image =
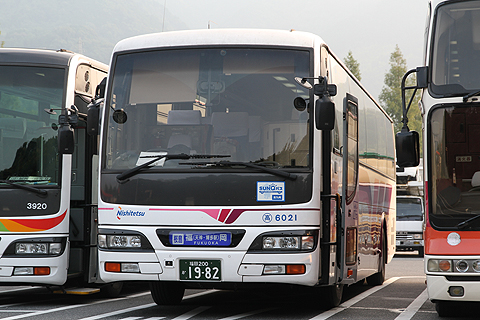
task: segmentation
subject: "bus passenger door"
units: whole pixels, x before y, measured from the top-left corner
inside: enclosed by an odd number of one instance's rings
[[[344,106],[343,147],[343,152],[342,205],[342,220],[339,226],[341,229],[341,242],[339,255],[340,275],[343,283],[354,283],[357,278],[357,269],[358,249],[357,240],[359,236],[359,231],[357,227],[358,217],[358,202],[356,198],[358,179],[358,114],[358,99],[347,92],[344,102]]]

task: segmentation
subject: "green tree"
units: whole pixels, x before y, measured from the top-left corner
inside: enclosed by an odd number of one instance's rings
[[[407,70],[407,62],[397,44],[397,46],[390,56],[390,68],[389,72],[385,74],[384,82],[385,86],[383,87],[379,96],[379,100],[381,105],[394,121],[394,128],[395,132],[401,131],[403,125],[402,120],[403,115],[402,106],[401,85],[402,79]],[[422,121],[420,111],[418,107],[418,102],[421,97],[418,91],[413,100],[407,116],[409,129],[422,133]],[[417,80],[412,76],[407,79],[406,85],[411,87]],[[406,96],[406,100],[407,106],[413,91],[407,91]]]
[[[361,80],[360,64],[357,61],[353,56],[352,51],[349,51],[346,57],[344,58],[344,62],[347,67],[360,82]]]

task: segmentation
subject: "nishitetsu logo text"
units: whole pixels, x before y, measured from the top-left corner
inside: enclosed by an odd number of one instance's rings
[[[118,220],[121,220],[121,217],[143,217],[145,214],[145,212],[141,211],[128,210],[124,210],[120,207],[118,207],[119,209],[116,215]]]

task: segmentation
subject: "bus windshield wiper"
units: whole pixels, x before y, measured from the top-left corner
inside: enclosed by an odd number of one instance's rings
[[[297,175],[281,170],[282,169],[271,168],[249,162],[241,162],[221,161],[216,162],[204,162],[192,163],[188,162],[180,163],[178,164],[185,165],[212,165],[224,167],[227,166],[244,166],[260,170],[268,173],[286,178],[294,181],[297,177]]]
[[[473,217],[468,219],[461,222],[456,225],[457,228],[462,229],[466,227],[472,223],[474,221],[480,218],[480,214],[477,214],[477,215]]]
[[[463,101],[465,104],[468,100],[468,99],[472,97],[480,94],[480,90],[476,90],[478,91],[474,91],[464,96],[463,97]]]
[[[188,155],[184,153],[179,154],[164,154],[156,156],[143,156],[145,157],[152,158],[152,160],[148,161],[131,169],[127,170],[116,176],[117,181],[121,182],[133,176],[142,170],[146,168],[151,167],[156,162],[163,159],[168,160],[175,159],[186,160],[194,158],[194,159],[198,159],[217,158],[230,157],[230,155],[210,155],[196,154]]]
[[[27,190],[44,196],[48,195],[48,193],[46,190],[40,189],[27,185],[25,185],[9,181],[10,180],[0,180],[0,183],[4,183],[19,189]]]

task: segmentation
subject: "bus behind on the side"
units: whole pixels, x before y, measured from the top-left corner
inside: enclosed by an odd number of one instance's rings
[[[86,123],[87,106],[95,98],[97,85],[106,77],[107,65],[85,56],[63,50],[56,51],[50,50],[0,48],[0,285],[31,285],[64,286],[69,279],[73,285],[84,287],[97,281],[96,218],[96,193],[91,190],[98,184],[96,175],[98,158],[97,137],[87,136]],[[92,288],[79,293],[95,292],[99,289]]]
[[[440,1],[436,0],[429,3],[429,12],[425,34],[424,65],[408,72],[403,79],[415,72],[417,79],[417,85],[403,88],[421,90],[422,97],[419,105],[423,116],[423,149],[425,180],[426,221],[425,232],[425,268],[429,298],[436,304],[436,309],[441,316],[455,314],[456,309],[451,306],[452,302],[473,301],[480,301],[480,254],[478,249],[480,245],[480,105],[478,101],[480,89],[479,63],[480,51],[480,1]],[[408,159],[409,155],[418,154],[418,149],[413,148],[416,134],[404,129],[397,141],[398,157],[403,152],[405,164],[415,165],[415,161]]]

